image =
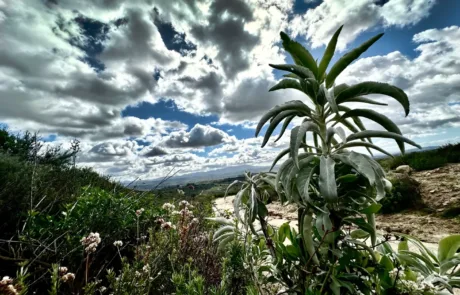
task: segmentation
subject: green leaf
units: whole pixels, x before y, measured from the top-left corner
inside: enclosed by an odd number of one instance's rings
[[[350,233],[350,236],[354,239],[363,239],[369,237],[369,233],[361,229],[356,229]]]
[[[315,78],[315,76],[312,72],[312,71],[307,68],[303,66],[286,64],[279,65],[271,64],[268,65],[272,67],[279,70],[282,70],[290,72],[304,79],[311,78]]]
[[[366,214],[372,214],[379,213],[377,212],[381,209],[382,205],[377,203],[373,203],[375,204],[372,204],[368,207],[360,211],[361,213]]]
[[[456,235],[451,235],[440,240],[438,250],[438,259],[441,263],[446,260],[452,258],[460,248],[460,234],[454,234]]]
[[[398,252],[405,251],[409,251],[408,242],[407,240],[402,240],[398,245]]]
[[[388,256],[384,255],[383,255],[380,260],[380,265],[383,266],[386,271],[392,271],[394,269],[394,265],[390,258]]]
[[[283,46],[286,51],[290,53],[292,57],[296,64],[305,66],[316,76],[318,72],[318,68],[315,60],[309,51],[302,46],[302,45],[297,42],[290,39],[288,35],[281,31],[280,35],[283,42]]]
[[[281,139],[282,136],[287,128],[289,124],[296,116],[297,115],[292,115],[288,117],[287,117],[283,124],[283,125],[280,131],[279,135],[275,140],[274,142],[276,142],[280,139]]]
[[[369,138],[373,137],[386,138],[391,138],[396,140],[405,142],[418,148],[421,149],[421,146],[417,144],[411,140],[400,135],[399,134],[385,131],[384,131],[365,130],[367,131],[363,131],[356,133],[352,134],[347,137],[347,141],[352,141],[358,139]]]
[[[349,183],[354,182],[359,178],[354,174],[348,174],[338,177],[336,181],[342,183]]]
[[[291,156],[294,160],[295,165],[299,170],[299,166],[298,151],[302,143],[303,139],[303,136],[307,133],[305,132],[311,131],[315,132],[319,134],[320,132],[318,125],[310,121],[304,121],[300,126],[294,127],[291,131],[291,140],[290,144],[291,148]]]
[[[257,209],[258,215],[262,218],[264,218],[268,216],[268,210],[264,203],[259,201],[258,202],[258,211]]]
[[[334,83],[335,80],[342,71],[355,60],[363,53],[374,43],[383,36],[383,32],[365,42],[358,47],[349,52],[343,56],[333,65],[326,78],[326,84],[327,88],[331,87]]]
[[[310,204],[314,206],[309,196],[309,188],[311,180],[312,177],[316,169],[317,165],[313,165],[309,166],[304,166],[298,173],[298,177],[297,175],[296,182],[297,188],[300,194],[302,199],[305,203]]]
[[[409,113],[410,105],[409,100],[407,96],[402,89],[399,88],[386,83],[372,82],[369,81],[356,84],[348,88],[337,95],[336,100],[337,104],[340,104],[356,97],[369,94],[380,94],[389,96],[393,98],[399,102],[403,107],[405,111],[406,117]]]
[[[303,93],[304,93],[302,88],[299,82],[291,79],[284,79],[280,81],[279,81],[276,85],[270,88],[269,91],[270,92],[282,89],[295,89],[300,91]]]
[[[327,203],[337,202],[338,198],[337,190],[337,186],[335,178],[335,162],[333,158],[329,157],[321,156],[320,159],[320,165],[319,186],[321,194],[325,199]]]
[[[312,223],[313,219],[311,214],[306,212],[303,213],[301,220],[302,227],[302,231],[301,233],[304,245],[307,252],[311,258],[314,263],[314,264],[319,265],[319,261],[317,255],[316,253],[315,255],[315,247],[313,241]]]
[[[365,103],[375,105],[386,106],[389,104],[378,102],[377,101],[364,97],[359,96],[357,97],[353,97],[342,102],[352,102]]]
[[[255,136],[257,137],[262,128],[268,120],[279,113],[283,111],[290,110],[296,110],[300,113],[308,116],[312,113],[310,109],[306,104],[299,100],[294,100],[285,103],[281,105],[278,105],[269,110],[260,120],[256,129]]]
[[[318,77],[321,81],[322,80],[324,75],[331,60],[335,52],[338,37],[343,27],[343,25],[339,27],[339,28],[335,33],[329,42],[327,46],[324,54],[320,62],[318,70]]]
[[[353,147],[365,147],[374,149],[388,156],[393,158],[394,156],[390,153],[379,147],[371,143],[365,142],[359,142],[353,141],[355,142],[349,142],[345,144],[340,146],[337,150],[341,150]]]
[[[279,160],[290,152],[290,148],[285,148],[287,149],[282,150],[277,156],[273,162],[271,167],[270,167],[269,171],[271,171]]]
[[[265,146],[269,140],[273,132],[281,121],[290,116],[298,114],[299,113],[295,110],[287,110],[280,113],[273,118],[269,125],[269,126],[266,131],[265,134],[261,147]]]
[[[383,127],[388,131],[402,135],[400,130],[395,123],[392,122],[388,117],[373,110],[365,109],[354,109],[349,111],[342,115],[342,118],[345,119],[351,117],[364,117],[375,122],[379,124]],[[405,150],[404,146],[404,142],[398,140],[397,143],[400,149],[402,154],[404,154]]]
[[[290,230],[290,226],[289,223],[286,222],[281,225],[278,231],[278,236],[279,242],[283,243],[288,235],[289,235]]]
[[[339,113],[339,111],[335,98],[334,92],[334,88],[329,89],[331,90],[325,89],[324,90],[325,96],[327,100],[332,111],[337,114]],[[321,87],[324,87],[322,83]]]

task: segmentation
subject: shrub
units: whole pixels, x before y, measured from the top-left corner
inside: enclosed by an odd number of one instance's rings
[[[393,158],[385,158],[378,161],[387,170],[391,170],[396,168],[401,165],[408,165],[418,171],[429,170],[441,167],[448,163],[460,163],[460,143],[456,144],[448,144],[436,149],[432,150],[411,153],[403,155],[396,156]]]
[[[409,209],[414,209],[419,208],[423,206],[420,191],[420,184],[414,179],[409,176],[405,175],[400,175],[389,178],[393,186],[391,190],[381,202],[382,206],[380,213],[384,214],[401,212],[401,211]]]
[[[301,124],[291,129],[289,146],[275,158],[272,167],[283,157],[288,156],[276,173],[247,174],[234,201],[234,207],[237,218],[250,229],[255,237],[263,236],[269,252],[273,259],[271,267],[266,268],[272,278],[286,289],[285,293],[302,295],[327,294],[407,294],[407,290],[396,287],[408,279],[390,275],[395,265],[406,264],[408,268],[424,264],[424,257],[415,256],[403,261],[404,255],[397,256],[385,250],[389,245],[376,234],[375,215],[382,207],[377,202],[383,199],[391,186],[381,166],[369,156],[347,150],[353,147],[366,147],[390,155],[388,152],[372,144],[371,137],[394,138],[403,154],[405,150],[405,143],[419,147],[416,143],[402,136],[398,126],[387,117],[371,109],[351,109],[343,105],[347,102],[355,102],[378,105],[382,103],[363,97],[369,94],[383,94],[392,97],[402,105],[407,116],[409,112],[409,100],[403,90],[385,83],[363,82],[351,86],[343,84],[336,86],[334,82],[338,75],[383,35],[377,35],[342,57],[326,72],[334,53],[337,40],[342,28],[341,26],[332,37],[319,64],[313,58],[308,50],[281,32],[283,46],[291,55],[295,65],[270,65],[274,68],[289,72],[270,91],[290,88],[302,92],[309,105],[300,100],[292,101],[274,107],[261,118],[256,130],[256,137],[264,125],[268,124],[261,147],[266,145],[278,125],[284,120],[278,139],[283,135],[292,120],[299,116]],[[282,203],[295,203],[298,207],[298,226],[294,228],[286,224],[275,230],[268,226],[266,200],[262,193],[265,186],[271,186],[278,194]],[[426,295],[445,290],[452,290],[451,286],[460,284],[455,275],[453,279],[446,280],[438,285],[428,286]],[[369,119],[381,125],[386,131],[367,131],[360,118]],[[233,235],[227,225],[218,231],[217,239],[222,245]],[[419,269],[417,273],[429,281],[432,274]],[[449,269],[460,263],[459,259],[446,262]],[[446,273],[435,271],[436,280]],[[407,189],[404,181],[398,189]],[[260,229],[256,229],[256,219],[260,224]],[[344,128],[352,134],[346,136]],[[418,284],[416,292],[421,291]]]

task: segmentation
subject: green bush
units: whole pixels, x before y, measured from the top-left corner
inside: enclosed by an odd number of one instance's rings
[[[420,191],[420,185],[417,181],[410,177],[405,175],[401,175],[389,179],[393,186],[390,193],[387,193],[386,197],[381,200],[382,207],[379,213],[387,214],[400,212],[404,210],[411,209],[419,208],[423,206]]]
[[[411,153],[393,157],[395,158],[388,158],[380,159],[379,162],[386,170],[392,170],[396,168],[401,165],[408,165],[417,171],[430,170],[441,167],[449,163],[460,163],[460,143],[455,144],[448,144],[436,149],[432,150]]]

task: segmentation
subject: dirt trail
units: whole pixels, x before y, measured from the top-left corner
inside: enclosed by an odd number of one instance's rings
[[[448,235],[460,233],[460,219],[456,218],[446,219],[439,216],[448,209],[454,206],[460,206],[460,164],[450,164],[443,167],[428,171],[415,172],[410,176],[420,183],[420,189],[423,202],[428,210],[404,212],[395,214],[381,215],[377,216],[377,224],[378,228],[386,232],[395,233],[405,233],[416,237],[425,242],[436,243],[442,238]]]

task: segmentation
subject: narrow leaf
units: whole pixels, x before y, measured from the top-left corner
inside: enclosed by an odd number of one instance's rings
[[[264,114],[260,120],[256,129],[255,136],[257,137],[262,128],[265,124],[271,117],[275,116],[279,113],[286,110],[296,110],[300,113],[307,115],[310,115],[311,111],[309,107],[301,101],[299,100],[293,100],[295,101],[290,101],[283,104],[282,105],[278,105],[269,110],[268,112]]]
[[[351,117],[364,117],[377,123],[384,127],[387,131],[395,133],[402,135],[401,131],[396,124],[384,115],[377,112],[373,110],[365,109],[354,109],[349,111],[342,115],[344,119]],[[405,151],[404,142],[397,140],[397,143],[403,155]]]
[[[383,36],[383,32],[365,42],[358,47],[349,52],[343,56],[333,65],[326,78],[326,85],[328,88],[333,85],[335,80],[340,73],[363,53],[374,43]]]
[[[270,92],[282,89],[295,89],[301,91],[303,94],[303,90],[299,82],[291,79],[284,79],[280,81],[276,84],[276,85],[269,89],[269,93]]]
[[[397,140],[402,141],[419,148],[420,150],[421,148],[422,147],[411,140],[396,133],[395,133],[384,131],[365,130],[367,131],[363,131],[356,133],[352,134],[347,137],[347,141],[352,141],[358,139],[369,138],[373,137],[386,138],[391,138]]]
[[[291,40],[287,34],[281,31],[280,35],[283,42],[283,46],[286,51],[290,53],[296,63],[297,64],[302,65],[306,67],[316,76],[318,71],[318,68],[315,60],[309,51],[306,49],[299,43],[295,41]]]
[[[337,186],[335,176],[335,162],[333,158],[329,157],[321,156],[320,159],[320,167],[319,184],[321,195],[325,198],[326,202],[330,203],[332,202],[336,202],[338,198],[337,191]]]
[[[323,79],[323,75],[324,75],[331,60],[335,52],[338,37],[343,27],[343,25],[339,27],[339,28],[335,33],[329,42],[327,46],[324,54],[320,62],[318,70],[318,77],[321,81]]]
[[[405,111],[406,117],[409,113],[410,105],[409,100],[407,96],[402,89],[399,88],[386,83],[372,82],[363,82],[351,86],[337,95],[336,100],[337,104],[340,104],[346,102],[351,99],[364,95],[373,94],[380,94],[389,96],[393,98],[399,102],[403,107]]]
[[[290,72],[304,79],[311,78],[315,78],[314,74],[307,68],[303,66],[297,65],[284,64],[280,65],[270,64],[268,65],[276,69]]]

